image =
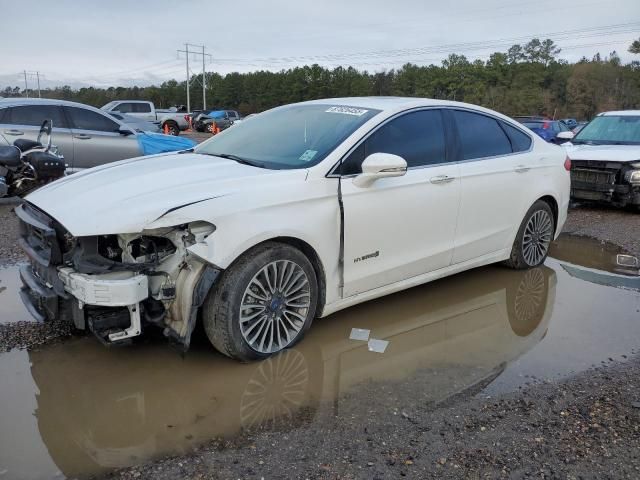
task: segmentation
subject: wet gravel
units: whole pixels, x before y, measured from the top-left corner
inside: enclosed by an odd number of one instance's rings
[[[625,210],[610,208],[603,206],[585,206],[579,205],[571,209],[566,223],[563,232],[566,233],[591,237],[617,244],[636,256],[640,256],[640,211]]]
[[[70,323],[57,321],[44,323],[28,322],[21,321],[7,324],[0,324],[0,352],[6,352],[14,349],[31,349],[43,345],[48,344],[65,339],[72,335],[72,327]]]
[[[492,398],[458,396],[454,402],[444,406],[416,406],[415,392],[409,399],[404,392],[397,392],[393,385],[364,385],[364,391],[352,391],[341,404],[341,414],[290,431],[262,432],[246,435],[233,442],[214,441],[185,456],[163,458],[146,465],[113,472],[105,477],[111,479],[152,478],[156,479],[191,478],[197,479],[274,478],[371,479],[428,478],[640,478],[640,358],[636,355],[623,363],[611,362],[560,383],[544,383],[533,385],[514,393]],[[365,406],[362,397],[371,399]]]
[[[24,254],[17,244],[18,232],[18,220],[13,211],[15,205],[0,204],[0,265],[8,265],[17,263],[25,260]]]

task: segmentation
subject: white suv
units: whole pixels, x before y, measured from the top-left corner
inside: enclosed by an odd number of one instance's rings
[[[544,262],[550,243],[565,223],[569,198],[569,163],[562,148],[549,144],[522,126],[493,111],[462,103],[424,99],[375,97],[321,100],[279,107],[244,122],[187,152],[122,161],[68,177],[34,192],[16,211],[23,224],[22,245],[33,262],[21,270],[24,301],[32,314],[42,319],[68,316],[78,328],[89,328],[105,343],[124,342],[154,324],[187,348],[197,319],[201,318],[211,342],[222,353],[241,360],[261,359],[297,343],[314,319],[365,301],[478,266],[504,261],[513,268],[536,267]]]

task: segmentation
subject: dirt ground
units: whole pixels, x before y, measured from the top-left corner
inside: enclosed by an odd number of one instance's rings
[[[186,455],[161,458],[147,464],[112,472],[104,478],[204,479],[269,478],[332,479],[451,478],[640,478],[640,351],[636,349],[632,356],[616,359],[561,382],[537,382],[516,392],[486,399],[465,391],[446,404],[435,406],[407,400],[408,393],[402,386],[366,384],[347,394],[341,404],[341,415],[306,424],[303,412],[290,427],[244,433],[233,441],[214,439]],[[565,232],[589,236],[621,245],[635,255],[640,255],[640,214],[615,210],[579,207],[571,210]],[[0,327],[0,352],[15,348],[32,348],[51,339],[69,335],[63,326],[24,324],[11,324]],[[0,206],[0,265],[15,263],[24,258],[16,245],[17,223],[9,206]],[[365,406],[362,398],[371,399]]]

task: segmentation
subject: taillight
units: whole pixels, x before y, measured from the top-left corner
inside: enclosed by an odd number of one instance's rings
[[[564,167],[566,171],[570,171],[571,167],[571,161],[569,157],[567,156],[564,162]]]
[[[188,122],[189,121],[190,117],[189,115],[184,115],[184,119]]]
[[[543,129],[549,129],[550,125],[550,123],[548,122],[544,122],[543,125]]]

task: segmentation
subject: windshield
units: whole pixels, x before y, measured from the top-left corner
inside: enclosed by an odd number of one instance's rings
[[[572,141],[572,143],[579,144],[585,143],[592,144],[640,144],[640,116],[613,115],[611,116],[601,116],[597,117],[588,124],[582,128]]]
[[[102,110],[108,110],[110,109],[118,103],[117,101],[112,101],[106,104],[101,107]]]
[[[228,129],[195,148],[195,153],[236,157],[249,163],[272,169],[286,169],[307,168],[317,164],[358,128],[380,111],[378,110],[342,106],[311,104],[296,104],[267,111],[256,116],[249,122],[243,122]]]

